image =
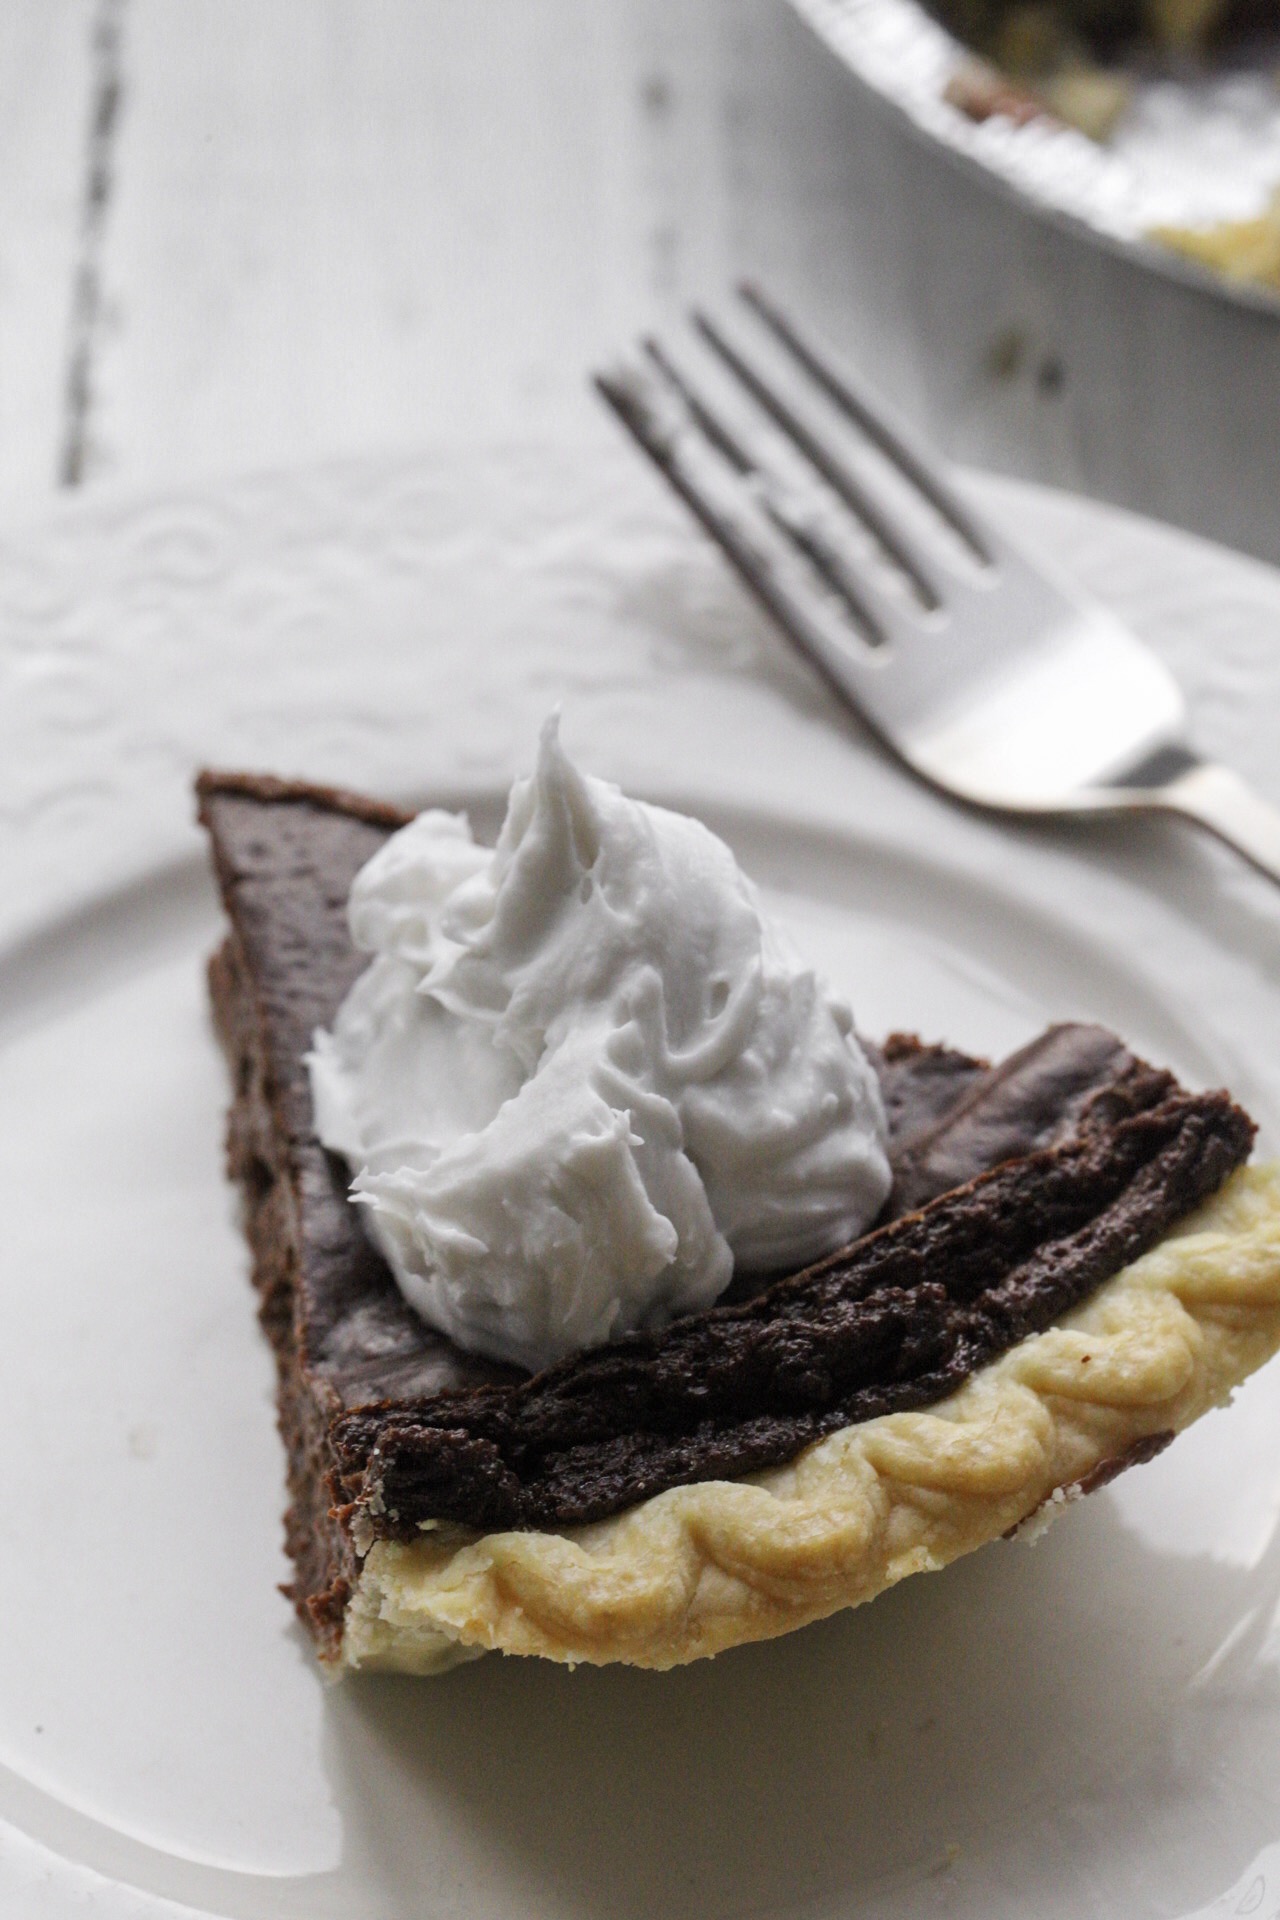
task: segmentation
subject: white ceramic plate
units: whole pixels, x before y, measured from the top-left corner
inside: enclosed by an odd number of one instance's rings
[[[0,544],[0,1213],[4,1226],[0,1433],[6,1576],[0,1655],[0,1910],[44,1920],[188,1913],[291,1920],[718,1915],[1174,1916],[1262,1911],[1279,1853],[1280,1374],[1268,1371],[1167,1455],[1071,1512],[1038,1548],[1006,1544],[792,1638],[664,1677],[487,1660],[434,1683],[371,1679],[325,1688],[279,1594],[282,1465],[233,1203],[219,1170],[224,1078],[204,1013],[202,964],[218,922],[188,804],[189,773],[202,760],[295,771],[399,795],[474,800],[488,819],[554,701],[584,764],[698,809],[727,836],[872,1031],[903,1024],[979,1049],[1007,1049],[1054,1015],[1095,1015],[1195,1081],[1230,1081],[1280,1147],[1280,896],[1217,849],[1170,828],[1016,831],[959,813],[907,782],[824,701],[625,448],[600,443],[329,469],[156,502],[88,505]],[[984,481],[983,494],[1161,644],[1190,691],[1200,737],[1280,798],[1271,754],[1280,696],[1280,576],[1202,545],[1079,503]]]
[[[916,132],[999,187],[1096,241],[1128,251],[1158,273],[1213,288],[1222,297],[1274,312],[1280,308],[1275,291],[1218,276],[1149,239],[1153,227],[1202,227],[1258,216],[1280,184],[1280,92],[1275,83],[1277,44],[1274,35],[1217,64],[1171,72],[1133,65],[1131,101],[1105,147],[1045,116],[1019,126],[1001,115],[976,124],[943,97],[949,80],[972,56],[917,0],[790,0],[792,4],[858,79],[895,108]]]

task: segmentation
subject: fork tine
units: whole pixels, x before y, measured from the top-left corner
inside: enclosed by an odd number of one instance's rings
[[[694,386],[657,339],[648,336],[642,343],[647,357],[683,403],[695,424],[747,485],[779,531],[800,549],[830,586],[843,600],[873,645],[884,644],[890,609],[883,599],[876,608],[877,590],[856,572],[847,553],[820,526],[809,504],[764,462],[756,448],[742,436]]]
[[[741,438],[703,397],[699,395],[656,338],[648,335],[642,342],[643,350],[655,367],[681,400],[694,420],[709,440],[743,478],[758,470],[758,461],[754,459]]]
[[[937,467],[900,422],[893,418],[884,402],[876,397],[845,367],[837,367],[832,357],[804,336],[796,326],[754,282],[742,282],[737,289],[740,297],[817,385],[887,457],[951,527],[983,564],[995,564],[994,543],[984,531],[978,517],[957,497]]]
[[[692,316],[697,331],[741,384],[873,534],[913,584],[928,611],[936,611],[942,603],[931,568],[918,548],[908,539],[843,460],[774,388],[765,376],[708,315],[697,309]]]
[[[733,564],[757,597],[767,606],[791,639],[843,699],[848,695],[831,663],[837,652],[845,671],[861,657],[873,657],[862,635],[837,634],[819,617],[814,594],[790,584],[767,545],[763,508],[740,473],[732,486],[732,499],[717,500],[691,451],[688,409],[675,419],[654,399],[654,377],[629,369],[621,372],[593,374],[594,386]],[[887,639],[886,630],[874,611],[875,595],[867,594],[867,606],[856,611],[866,623],[873,647]]]

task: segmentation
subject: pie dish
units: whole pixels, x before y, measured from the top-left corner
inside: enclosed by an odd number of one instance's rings
[[[1056,1028],[1000,1068],[898,1035],[878,1055],[892,1135],[896,1187],[878,1229],[833,1258],[650,1335],[636,1335],[532,1377],[460,1353],[408,1311],[347,1203],[344,1169],[314,1139],[303,1053],[362,967],[344,926],[353,874],[408,815],[360,796],[250,776],[205,774],[199,797],[232,930],[210,966],[214,1006],[235,1077],[228,1160],[242,1188],[264,1324],[276,1351],[292,1501],[287,1523],[296,1603],[327,1665],[431,1672],[486,1649],[663,1668],[783,1631],[869,1598],[910,1573],[939,1567],[1150,1457],[1280,1347],[1280,1179],[1246,1165],[1253,1125],[1225,1094],[1190,1094],[1096,1027]]]
[[[891,105],[932,148],[1013,194],[1023,207],[1071,236],[1052,243],[1045,325],[1031,330],[1022,348],[1042,335],[1078,392],[1091,393],[1134,377],[1108,358],[1114,335],[1081,322],[1069,297],[1078,240],[1089,243],[1102,306],[1127,311],[1134,300],[1145,301],[1151,327],[1165,338],[1159,388],[1144,416],[1185,417],[1174,396],[1195,391],[1198,370],[1172,371],[1169,281],[1216,294],[1221,308],[1197,333],[1196,351],[1203,364],[1209,335],[1222,331],[1225,362],[1234,365],[1242,307],[1264,334],[1274,317],[1276,276],[1271,198],[1280,175],[1280,107],[1274,82],[1279,24],[1273,5],[1188,3],[1141,9],[1125,0],[1062,0],[1044,6],[1001,0],[789,0],[852,76]],[[1101,490],[1141,505],[1120,458]],[[1193,503],[1179,513],[1211,532]],[[991,371],[1007,378],[1005,356],[994,355]],[[1186,462],[1179,453],[1163,471],[1176,474]],[[988,336],[979,328],[974,344],[980,355]]]

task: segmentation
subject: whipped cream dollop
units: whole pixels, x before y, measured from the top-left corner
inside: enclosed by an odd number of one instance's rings
[[[318,1136],[353,1168],[352,1195],[411,1306],[460,1346],[531,1368],[713,1303],[735,1270],[768,1271],[801,1265],[858,1236],[879,1212],[890,1187],[885,1120],[875,1075],[852,1033],[852,1015],[795,952],[722,841],[694,819],[625,797],[615,786],[579,773],[563,753],[555,717],[544,727],[536,772],[515,784],[496,848],[476,845],[464,816],[429,810],[394,835],[354,879],[348,913],[355,945],[375,956],[308,1057]]]

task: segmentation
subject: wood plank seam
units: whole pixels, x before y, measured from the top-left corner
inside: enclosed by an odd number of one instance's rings
[[[114,149],[124,94],[123,65],[125,0],[98,0],[91,31],[91,105],[79,248],[73,280],[64,407],[64,431],[59,473],[60,485],[73,488],[83,482],[91,448],[94,358],[103,312],[101,267],[104,238],[112,194]]]

